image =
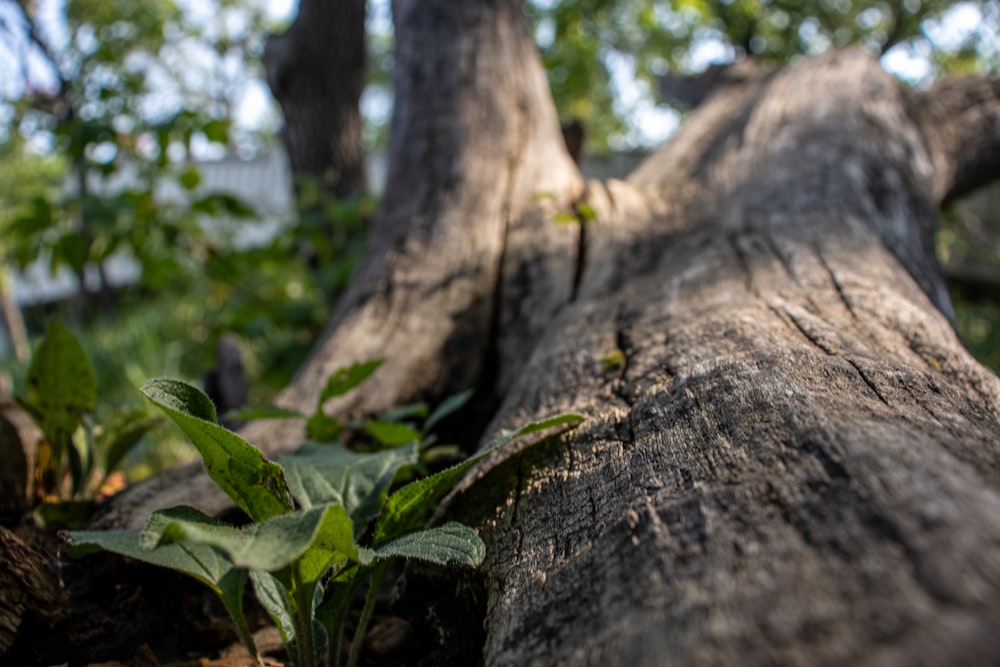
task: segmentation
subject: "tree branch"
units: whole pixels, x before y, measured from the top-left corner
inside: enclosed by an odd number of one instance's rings
[[[914,93],[913,112],[919,119],[932,151],[935,171],[933,193],[937,205],[943,205],[987,183],[1000,177],[1000,78],[947,77],[939,80],[927,91]]]

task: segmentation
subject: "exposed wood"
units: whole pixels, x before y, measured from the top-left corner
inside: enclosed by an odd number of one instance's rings
[[[932,192],[935,203],[942,204],[953,200],[989,182],[1000,178],[1000,78],[961,77],[940,79],[925,92],[914,93],[913,112],[922,124],[935,164],[935,178]]]
[[[329,372],[352,361],[387,357],[370,385],[330,408],[356,415],[477,386],[488,433],[567,409],[588,414],[585,425],[519,459],[492,463],[452,502],[453,513],[479,526],[489,549],[483,579],[485,626],[484,660],[489,665],[598,664],[887,664],[997,664],[1000,646],[1000,380],[969,357],[950,328],[948,296],[932,252],[934,211],[977,161],[964,158],[973,136],[996,142],[995,98],[968,95],[961,114],[928,116],[869,53],[839,51],[718,90],[688,119],[680,133],[625,181],[583,183],[567,153],[518,2],[397,1],[396,103],[387,191],[362,268],[311,361],[282,400],[309,410]],[[182,472],[124,494],[110,523],[135,525],[179,486]],[[255,424],[242,433],[274,453],[296,445],[302,424]],[[555,214],[583,210],[586,202],[597,221],[558,225]],[[201,474],[182,488],[205,489]]]
[[[369,414],[420,399],[434,401],[477,385],[487,419],[552,317],[571,298],[580,245],[580,226],[552,222],[559,212],[570,212],[584,185],[566,148],[544,75],[517,1],[506,1],[489,11],[475,3],[399,3],[394,9],[397,32],[395,81],[396,95],[386,191],[371,231],[368,249],[320,344],[291,387],[279,398],[282,403],[311,411],[328,376],[338,368],[360,361],[385,357],[386,362],[361,390],[329,404],[328,412],[347,415]],[[95,525],[141,527],[153,510],[183,501],[214,513],[228,506],[228,500],[192,465],[134,487],[106,508]],[[303,426],[299,420],[251,422],[240,434],[270,454],[291,450],[302,442]]]
[[[38,633],[53,629],[67,614],[67,597],[55,571],[43,555],[26,544],[12,532],[0,526],[0,627],[0,658],[8,653],[20,633]]]
[[[579,233],[575,226],[548,224],[558,211],[570,209],[583,184],[566,149],[533,44],[516,2],[499,2],[493,8],[465,2],[458,8],[446,3],[394,2],[397,37],[394,77],[396,94],[385,193],[364,259],[321,344],[282,400],[289,405],[312,405],[333,370],[357,361],[387,356],[387,362],[364,388],[330,409],[367,414],[418,397],[439,398],[476,385],[488,365],[507,371],[510,365],[492,361],[495,330],[516,317],[530,342],[571,292]],[[301,424],[254,425],[246,432],[260,442],[292,444],[301,436]],[[516,349],[495,351],[503,357],[524,358],[527,351],[519,342]],[[496,305],[499,297],[521,313],[510,313]]]
[[[6,525],[16,525],[33,500],[35,494],[34,471],[37,444],[41,441],[41,432],[31,419],[16,403],[12,396],[0,394],[0,522]]]
[[[30,477],[27,450],[22,441],[16,426],[7,419],[0,398],[0,523],[8,525],[16,524],[28,507]]]
[[[620,215],[609,203],[588,233],[594,240],[578,303],[553,324],[496,422],[508,426],[559,410],[576,409],[591,416],[586,425],[469,496],[462,505],[487,524],[488,563],[487,664],[992,664],[1000,653],[995,631],[1000,615],[1000,381],[969,358],[936,305],[948,308],[928,246],[919,239],[932,223],[930,162],[897,85],[862,52],[844,52],[802,64],[755,88],[735,89],[715,99],[629,180],[633,186],[659,187],[682,206],[659,216]],[[603,359],[620,349],[627,361],[609,371]],[[499,496],[508,499],[495,512],[482,511]],[[819,92],[808,100],[793,92],[808,87]]]

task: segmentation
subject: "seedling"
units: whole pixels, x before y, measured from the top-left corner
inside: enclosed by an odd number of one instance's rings
[[[141,391],[187,434],[202,456],[208,474],[252,521],[244,527],[229,526],[190,507],[177,507],[154,512],[143,530],[67,533],[72,556],[103,549],[186,573],[208,585],[221,598],[251,656],[259,663],[241,603],[247,581],[252,581],[256,595],[275,621],[297,666],[309,667],[339,660],[343,620],[357,586],[369,580],[368,594],[347,663],[356,666],[366,627],[383,581],[394,558],[415,558],[443,565],[478,566],[485,556],[485,545],[470,527],[454,522],[427,528],[428,515],[476,461],[519,436],[580,423],[582,415],[562,414],[498,437],[488,448],[457,465],[390,491],[402,472],[415,470],[419,460],[419,440],[376,452],[357,453],[339,444],[305,444],[295,455],[268,462],[256,448],[218,424],[212,402],[198,390],[180,381],[161,379],[148,382]],[[348,370],[335,390],[361,381]]]
[[[88,499],[94,496],[109,474],[117,468],[131,449],[151,430],[163,422],[163,418],[144,409],[122,409],[101,429],[96,429],[89,417],[97,402],[97,388],[93,368],[81,344],[69,330],[56,321],[51,321],[32,358],[25,381],[25,395],[17,397],[18,404],[32,419],[43,435],[37,446],[33,474],[36,484],[36,495],[47,500]],[[46,506],[39,518],[51,515],[66,519],[73,516],[71,505],[64,503],[64,507]]]

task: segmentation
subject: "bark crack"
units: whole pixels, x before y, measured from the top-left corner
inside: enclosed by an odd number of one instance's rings
[[[823,254],[822,249],[817,246],[815,249],[816,255],[822,265],[827,272],[836,291],[841,301],[852,318],[856,320],[859,319],[853,305],[847,295],[844,286],[841,282]]]
[[[892,407],[889,402],[866,372],[864,372],[858,363],[852,359],[844,357],[845,359],[856,371],[865,383],[878,398],[887,406],[891,408]]]
[[[504,271],[508,258],[514,194],[518,175],[528,144],[528,135],[529,129],[524,118],[527,112],[527,103],[523,98],[519,104],[519,112],[515,118],[514,143],[508,159],[507,179],[504,185],[502,203],[500,214],[503,226],[500,251],[498,255],[490,316],[489,337],[486,349],[483,376],[477,388],[477,394],[489,393],[498,403],[504,392],[498,385],[500,358],[500,344],[504,299]]]
[[[795,329],[813,345],[821,350],[826,354],[834,357],[837,353],[829,347],[809,329],[791,312],[786,308],[780,308],[773,304],[768,307],[783,321],[790,320]]]
[[[616,217],[618,207],[616,197],[606,181],[602,180],[598,181],[602,187],[608,200],[609,208],[609,215],[612,217]]]
[[[728,236],[728,240],[736,255],[738,263],[744,275],[744,279],[745,289],[756,296],[760,296],[759,292],[754,288],[753,281],[753,275],[749,260],[745,252],[741,247],[740,242],[740,233],[733,233]]]
[[[524,539],[524,530],[520,525],[520,504],[523,493],[525,476],[524,473],[524,457],[518,457],[516,476],[516,483],[510,516],[510,529],[514,532],[516,536],[514,553],[520,555],[522,551]]]
[[[928,413],[936,424],[940,424],[942,423],[937,413],[928,406],[922,398],[915,393],[907,381],[902,381],[900,384],[905,392],[913,399],[914,403]]]
[[[586,229],[589,219],[586,210],[583,206],[585,203],[583,197],[573,203],[573,213],[577,220],[578,234],[577,253],[574,268],[574,273],[570,292],[569,301],[571,303],[575,302],[582,279],[586,262],[587,244],[587,234]]]
[[[871,391],[888,407],[893,407],[875,383],[856,361],[845,354],[831,348],[829,344],[824,341],[792,312],[787,308],[780,309],[774,305],[770,305],[771,310],[777,314],[784,321],[783,312],[795,327],[809,342],[829,356],[835,356],[843,359],[852,366]]]
[[[637,401],[636,397],[628,392],[626,380],[633,354],[632,344],[626,332],[626,327],[623,321],[623,310],[620,306],[615,313],[615,351],[604,363],[609,364],[616,364],[615,368],[607,367],[609,371],[616,371],[616,375],[611,382],[611,390],[614,396],[630,409],[624,418],[623,423],[627,430],[627,436],[630,443],[635,443],[635,434],[632,419],[632,411]]]
[[[777,258],[782,267],[795,285],[802,285],[789,260],[779,248],[772,233],[765,233],[764,238],[767,248],[775,258]]]

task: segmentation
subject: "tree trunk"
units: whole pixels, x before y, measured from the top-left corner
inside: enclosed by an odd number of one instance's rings
[[[1000,152],[974,150],[1000,138],[1000,82],[955,80],[924,93],[906,91],[861,50],[835,52],[717,90],[686,122],[679,134],[624,181],[584,183],[568,154],[519,3],[396,0],[396,98],[387,189],[363,265],[312,358],[282,400],[309,410],[331,370],[355,361],[385,356],[387,362],[363,389],[330,406],[346,414],[363,414],[476,386],[479,402],[465,426],[484,435],[567,409],[587,414],[586,423],[557,440],[479,469],[480,481],[455,496],[450,510],[479,527],[488,549],[482,580],[486,633],[483,657],[487,665],[598,664],[997,664],[1000,646],[1000,380],[967,355],[949,323],[950,306],[933,254],[934,208],[984,170],[996,170]],[[103,525],[137,525],[177,493],[179,472],[125,494]],[[291,449],[301,438],[301,423],[257,422],[242,434],[271,453]],[[184,484],[183,499],[217,512],[226,505],[198,479]],[[556,213],[576,211],[580,224],[558,224]]]
[[[281,106],[284,118],[282,136],[295,182],[300,212],[315,212],[332,199],[344,198],[365,192],[364,152],[362,144],[362,124],[359,103],[365,80],[365,0],[301,0],[296,19],[286,33],[269,37],[265,53],[266,74],[272,93]]]

